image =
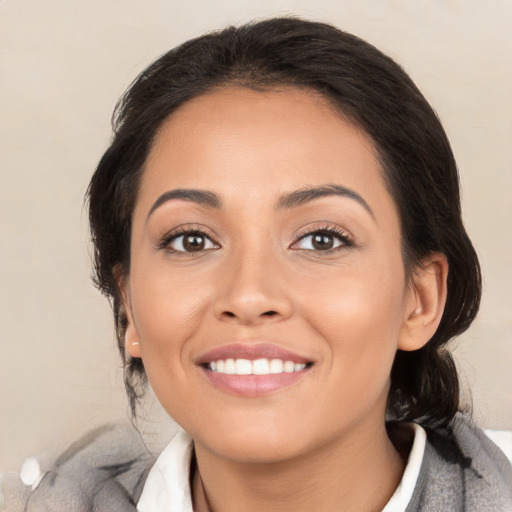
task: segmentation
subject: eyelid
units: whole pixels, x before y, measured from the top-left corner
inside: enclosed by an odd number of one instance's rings
[[[314,251],[310,249],[294,249],[297,250],[307,250],[315,252],[327,254],[328,253],[337,251],[351,247],[355,245],[354,240],[352,235],[342,228],[336,225],[326,224],[322,225],[312,226],[299,230],[294,237],[294,241],[289,247],[293,249],[296,244],[307,237],[316,234],[322,233],[331,235],[338,239],[341,243],[340,245],[334,248],[322,251]]]
[[[221,248],[219,242],[217,242],[215,234],[209,229],[204,226],[195,224],[185,224],[176,227],[166,232],[163,236],[159,237],[157,242],[155,245],[156,249],[168,250],[172,252],[178,253],[186,251],[179,251],[169,248],[170,243],[182,236],[194,234],[198,234],[208,239],[217,247],[214,248]],[[211,250],[210,248],[205,250]]]
[[[193,232],[182,234],[173,237],[169,242],[166,248],[171,251],[177,253],[182,253],[187,254],[198,253],[207,251],[218,248],[217,247],[214,242],[207,236],[201,233]],[[184,245],[186,237],[197,237],[203,240],[204,244],[201,248],[196,251],[189,251],[185,249]],[[177,244],[182,247],[180,248],[176,247],[175,244],[181,240],[181,244]]]

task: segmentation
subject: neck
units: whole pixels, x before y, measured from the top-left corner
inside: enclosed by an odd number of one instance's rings
[[[398,485],[404,471],[404,462],[387,436],[384,422],[378,426],[355,429],[309,453],[280,462],[249,464],[220,458],[203,447],[196,445],[197,468],[193,478],[194,511],[199,512],[250,512],[264,510],[269,512],[286,510],[327,512],[349,510],[373,512],[382,510]]]

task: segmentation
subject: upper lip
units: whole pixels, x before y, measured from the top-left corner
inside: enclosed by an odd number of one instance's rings
[[[269,343],[252,343],[234,342],[211,350],[199,356],[195,363],[199,365],[209,363],[213,361],[231,359],[246,359],[250,360],[265,359],[280,359],[297,363],[307,364],[311,362],[309,359],[276,345]]]

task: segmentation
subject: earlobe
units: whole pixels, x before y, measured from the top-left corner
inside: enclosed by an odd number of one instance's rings
[[[404,319],[397,348],[407,351],[412,351],[422,348],[432,337],[436,331],[442,318],[447,296],[447,288],[448,264],[446,256],[440,253],[433,253],[426,257],[414,271],[411,277],[405,302]]]
[[[129,324],[125,332],[125,349],[129,355],[133,358],[141,358],[140,343],[138,340],[138,335],[132,333],[133,329],[131,328]]]
[[[140,358],[141,356],[139,334],[134,322],[128,278],[124,278],[122,279],[117,279],[119,289],[121,294],[122,306],[122,315],[124,315],[126,323],[126,327],[124,331],[124,343],[126,352],[133,358]]]

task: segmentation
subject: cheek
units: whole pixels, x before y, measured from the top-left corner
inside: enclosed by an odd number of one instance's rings
[[[135,325],[140,339],[141,354],[148,376],[153,387],[157,387],[160,381],[167,380],[180,379],[183,374],[183,365],[187,363],[187,341],[192,338],[199,328],[205,307],[204,290],[192,284],[189,278],[187,283],[181,282],[177,272],[174,276],[166,269],[162,269],[156,272],[135,275],[131,278],[132,304]]]
[[[203,301],[204,294],[200,285],[203,276],[197,275],[192,280],[190,271],[184,272],[177,268],[172,268],[164,261],[154,262],[155,258],[144,258],[151,260],[147,263],[142,259],[134,263],[132,268],[136,269],[130,277],[134,318],[142,341],[148,338],[157,342],[183,337],[187,335],[187,330],[192,328],[204,306]]]
[[[373,285],[373,279],[368,279],[372,273],[366,273],[364,279],[360,276],[344,276],[343,280],[325,281],[323,288],[314,287],[308,298],[308,303],[315,304],[314,310],[308,305],[308,317],[310,325],[314,327],[325,347],[326,358],[324,362],[326,369],[324,383],[328,389],[317,396],[318,411],[328,411],[334,425],[345,425],[349,418],[354,422],[377,410],[379,415],[384,413],[389,390],[390,374],[397,347],[402,315],[402,293],[392,280],[381,281],[377,287]],[[325,419],[324,415],[318,414],[319,418]]]
[[[382,380],[387,380],[397,347],[400,330],[402,326],[404,301],[404,278],[400,259],[395,265],[354,266],[350,268],[341,269],[336,276],[317,280],[314,286],[304,284],[303,300],[301,306],[303,314],[326,342],[331,355],[330,360],[333,366],[341,365],[344,373],[349,373],[352,377],[362,381],[372,375],[380,375]]]
[[[134,305],[135,322],[140,336],[140,352],[151,388],[167,413],[181,424],[182,419],[187,417],[187,405],[197,400],[191,388],[187,384],[189,378],[190,362],[187,356],[187,341],[192,338],[198,329],[199,305],[196,298],[179,292],[168,293],[168,288],[161,283],[153,288],[150,282],[146,282],[142,292]]]

